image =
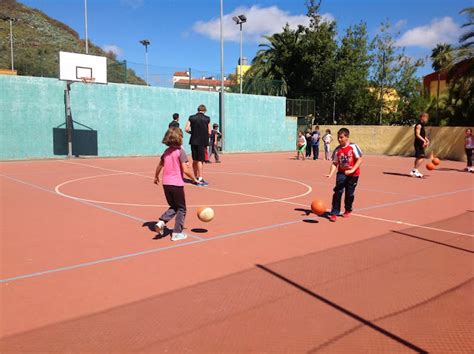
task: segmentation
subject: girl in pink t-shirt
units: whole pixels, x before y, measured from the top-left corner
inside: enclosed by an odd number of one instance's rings
[[[175,225],[172,234],[171,241],[179,241],[188,237],[183,232],[184,223],[186,214],[186,208],[183,173],[197,184],[197,180],[189,170],[187,156],[181,146],[182,145],[183,135],[181,129],[177,128],[169,128],[162,141],[168,147],[163,154],[156,169],[154,183],[159,184],[159,174],[163,169],[162,183],[166,199],[170,207],[159,219],[155,227],[156,232],[163,236],[166,223],[176,216]]]

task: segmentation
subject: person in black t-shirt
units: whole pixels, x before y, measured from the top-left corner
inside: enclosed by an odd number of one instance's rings
[[[172,117],[173,117],[173,122],[172,120],[169,124],[169,128],[174,128],[172,127],[178,128],[180,127],[179,122],[179,115],[178,113],[174,113]]]
[[[429,117],[428,113],[424,112],[420,114],[420,118],[419,122],[415,125],[414,130],[414,139],[415,157],[414,168],[410,171],[410,175],[413,177],[423,178],[423,174],[420,173],[418,169],[421,165],[425,157],[425,149],[429,146],[430,142],[428,138],[426,137],[425,126],[428,121]]]
[[[204,185],[208,184],[203,180],[202,171],[203,173],[203,163],[205,160],[205,153],[209,144],[209,139],[211,132],[210,118],[204,114],[207,110],[205,105],[201,104],[198,108],[197,114],[190,116],[185,129],[191,136],[190,141],[193,163],[193,168],[195,175],[201,184],[199,185]]]
[[[222,135],[218,130],[219,126],[217,123],[213,123],[213,128],[211,132],[209,148],[209,159],[214,153],[215,161],[216,163],[220,163],[219,155],[217,147],[219,139],[221,139]]]

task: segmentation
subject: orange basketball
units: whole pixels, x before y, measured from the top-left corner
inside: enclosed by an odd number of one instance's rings
[[[210,222],[214,217],[214,212],[212,208],[208,207],[202,207],[197,209],[197,216],[201,221],[206,222]]]
[[[427,170],[431,170],[430,171],[435,169],[436,167],[434,163],[432,162],[428,162],[426,166]]]
[[[315,199],[311,204],[311,209],[315,214],[320,216],[326,213],[326,207],[323,201]]]
[[[436,157],[432,159],[432,163],[436,166],[438,166],[441,162],[439,158]]]

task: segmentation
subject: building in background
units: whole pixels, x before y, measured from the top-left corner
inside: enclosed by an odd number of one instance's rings
[[[221,80],[214,77],[213,76],[209,77],[193,78],[189,76],[189,71],[180,71],[174,73],[173,78],[173,86],[174,88],[203,91],[218,92],[221,90]],[[236,83],[224,77],[224,85],[226,92],[230,87]]]
[[[241,74],[243,78],[244,77],[246,72],[251,68],[251,66],[247,64],[247,59],[248,58],[244,57],[240,60],[239,58],[238,64],[236,68],[235,75],[237,79],[237,83],[240,84],[240,76]],[[239,71],[242,70],[242,73]],[[242,60],[242,64],[241,62]]]
[[[449,85],[451,80],[455,77],[459,77],[463,75],[469,68],[472,64],[472,59],[471,61],[469,59],[461,62],[456,65],[452,68],[448,70],[442,70],[434,72],[423,77],[423,84],[426,95],[430,97],[438,97],[438,89],[440,96],[449,91]]]

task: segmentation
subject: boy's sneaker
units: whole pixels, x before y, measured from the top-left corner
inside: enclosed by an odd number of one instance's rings
[[[351,211],[345,211],[342,216],[342,217],[346,218],[350,217],[351,213]]]
[[[337,218],[337,216],[333,214],[332,213],[329,217],[329,221],[332,222],[336,222]]]
[[[172,241],[176,241],[183,240],[187,238],[187,235],[184,233],[174,233],[173,231],[171,239]]]
[[[156,223],[155,228],[155,230],[159,235],[163,235],[164,231],[165,225],[164,221],[160,220]]]
[[[467,171],[473,173],[474,172],[474,168],[473,167],[469,167]]]

